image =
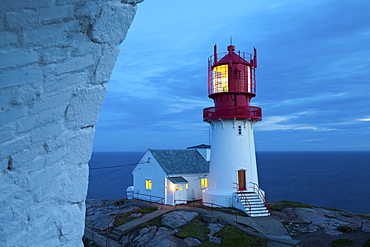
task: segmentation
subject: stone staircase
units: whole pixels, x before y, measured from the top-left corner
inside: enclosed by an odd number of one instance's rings
[[[245,211],[250,217],[254,217],[269,216],[270,214],[265,205],[263,201],[259,198],[258,194],[254,192],[238,191],[237,194],[240,200],[243,204],[245,209]]]
[[[108,238],[110,238],[117,241],[118,242],[119,242],[124,233],[124,232],[118,229],[114,229],[114,230],[110,232],[108,236],[110,237]]]

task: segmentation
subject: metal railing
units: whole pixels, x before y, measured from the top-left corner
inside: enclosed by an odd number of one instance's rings
[[[203,118],[204,120],[208,119],[229,118],[245,118],[258,119],[262,119],[262,110],[260,107],[250,106],[224,106],[220,107],[215,107],[205,108],[203,111]]]
[[[263,193],[258,184],[254,183],[255,182],[250,182],[251,185],[252,183],[252,187],[254,191],[255,192],[256,192],[263,203],[266,207],[269,213],[270,213],[270,206],[265,197]]]
[[[106,243],[106,247],[110,247],[110,242],[109,238],[107,234],[101,234],[93,229],[93,228],[86,226],[85,227],[85,236],[87,231],[91,236],[91,238],[87,238],[95,242],[96,240],[96,238],[101,240],[101,241]],[[100,237],[102,236],[106,237],[104,238]]]
[[[132,199],[141,200],[148,201],[146,200],[145,199],[145,197],[149,197],[149,200],[147,200],[151,203],[164,204],[164,197],[154,196],[155,195],[141,194],[142,193],[132,191],[131,194],[132,192]],[[152,198],[157,198],[157,200],[153,201]],[[140,196],[142,198],[139,198],[139,194]],[[136,198],[135,196],[136,194]],[[143,198],[144,197],[144,200]]]
[[[242,202],[245,202],[245,204],[243,204],[246,208],[246,210],[250,213],[251,213],[252,209],[251,205],[248,199],[245,195],[244,193],[239,193],[238,195]]]
[[[190,203],[185,206],[188,208],[190,208],[189,207],[194,209],[198,208],[200,209],[204,209],[204,207],[212,208],[211,209],[212,214],[215,210],[215,208],[225,208],[225,206],[211,202],[206,202],[199,200],[201,201],[190,201],[177,199],[175,200],[174,201],[175,205],[175,209],[177,209],[177,207],[182,207],[180,206],[185,204],[176,204],[177,201],[185,201]],[[238,212],[236,209],[235,212],[236,222],[238,222]],[[210,206],[205,206],[208,205]]]

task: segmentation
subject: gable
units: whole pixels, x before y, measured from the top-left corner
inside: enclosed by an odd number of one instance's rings
[[[174,174],[190,174],[209,173],[209,162],[205,160],[201,154],[196,150],[192,149],[184,150],[154,150],[150,149],[150,151],[156,160],[163,169],[167,175]]]

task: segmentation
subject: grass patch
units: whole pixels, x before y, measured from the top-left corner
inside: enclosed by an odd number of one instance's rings
[[[204,241],[206,242],[202,242],[199,246],[198,244],[198,247],[211,247],[220,246],[220,244],[215,243],[208,241]]]
[[[207,223],[201,221],[199,217],[197,217],[190,222],[190,223],[183,226],[180,231],[176,232],[175,235],[181,238],[192,237],[199,239],[201,241],[206,241],[207,239],[207,235],[208,235],[210,231],[207,227]]]
[[[117,227],[121,225],[129,222],[136,219],[141,217],[142,216],[136,217],[129,217],[130,215],[140,213],[144,214],[153,212],[159,209],[156,207],[145,207],[136,210],[124,213],[116,214],[112,214],[112,216],[116,216],[116,218],[113,224],[113,228]]]
[[[337,240],[333,240],[331,243],[332,246],[335,247],[348,245],[352,245],[353,241],[349,239],[335,239]]]
[[[369,239],[364,243],[363,247],[370,247],[370,239]]]
[[[156,226],[160,227],[162,226],[161,222],[162,218],[162,216],[158,216],[158,217],[152,219],[144,223],[139,225],[137,228],[144,228],[150,225],[153,226],[153,225]]]
[[[342,226],[338,226],[337,229],[339,231],[346,233],[350,232],[354,232],[356,230],[351,227],[346,225],[340,225]]]
[[[242,231],[235,227],[230,225],[226,225],[225,228],[215,234],[216,238],[217,237],[223,238],[222,239],[221,245],[227,247],[243,246],[248,247],[259,247],[266,246],[269,241],[269,240],[262,238],[250,235]]]
[[[286,200],[281,200],[283,201],[280,201],[275,204],[271,204],[270,207],[271,210],[280,211],[282,211],[282,209],[287,207],[306,208],[319,208],[328,210],[333,211],[338,211],[345,212],[347,211],[333,208],[321,207],[313,206],[308,204],[297,202],[290,201]]]
[[[359,214],[355,214],[361,218],[365,219],[370,220],[370,215]]]
[[[309,208],[313,208],[315,207],[311,205],[298,202],[289,201],[285,200],[281,201],[280,200],[280,204],[285,207],[298,207]]]

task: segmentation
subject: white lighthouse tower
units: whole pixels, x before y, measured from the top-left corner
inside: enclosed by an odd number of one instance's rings
[[[262,117],[261,107],[250,106],[250,100],[256,96],[256,79],[255,70],[257,66],[257,62],[256,49],[254,49],[254,55],[242,52],[235,52],[235,47],[229,44],[227,53],[217,54],[217,48],[215,44],[214,51],[214,55],[209,58],[208,88],[209,98],[213,99],[216,106],[204,109],[203,116],[203,120],[209,123],[212,131],[211,138],[211,157],[208,189],[203,192],[203,204],[219,207],[235,207],[243,210],[251,216],[260,216],[269,215],[265,205],[264,192],[259,188],[254,141],[253,128],[256,122],[260,121]]]

